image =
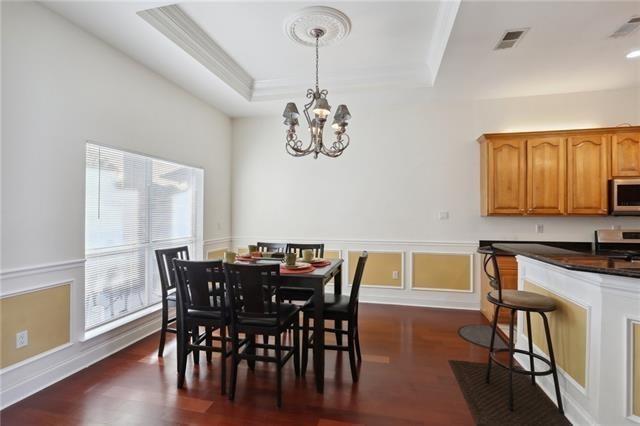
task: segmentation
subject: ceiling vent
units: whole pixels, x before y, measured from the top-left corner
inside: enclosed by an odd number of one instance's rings
[[[636,31],[640,26],[640,16],[633,16],[626,22],[615,31],[610,37],[615,38],[624,37],[629,35]]]
[[[507,30],[503,35],[497,44],[494,49],[495,50],[509,49],[515,47],[517,43],[519,43],[527,32],[528,32],[529,28],[523,28],[519,29]]]

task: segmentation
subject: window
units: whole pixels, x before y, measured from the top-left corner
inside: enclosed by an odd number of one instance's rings
[[[158,248],[187,245],[193,257],[202,250],[202,190],[203,174],[202,170],[94,144],[86,144],[85,268],[85,330],[91,329],[145,308],[161,301],[161,291],[154,251]]]

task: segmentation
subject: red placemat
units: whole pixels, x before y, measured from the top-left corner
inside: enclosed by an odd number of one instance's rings
[[[304,268],[292,269],[287,269],[286,270],[285,265],[281,265],[280,268],[280,273],[283,274],[292,274],[309,273],[314,271],[316,267],[310,266]]]
[[[331,262],[330,260],[324,260],[320,262],[316,262],[312,263],[312,266],[316,268],[320,268],[323,267],[328,266],[332,263]]]

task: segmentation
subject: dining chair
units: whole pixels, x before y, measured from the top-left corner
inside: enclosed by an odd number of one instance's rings
[[[286,250],[286,244],[284,243],[259,242],[258,242],[256,243],[259,252],[273,252],[284,253]]]
[[[322,258],[324,255],[324,244],[287,243],[286,246],[286,253],[296,253],[298,259],[302,259],[302,251],[308,249],[313,250],[314,258]],[[293,301],[307,301],[313,296],[313,290],[289,286],[281,288],[281,297],[291,303]]]
[[[175,270],[178,298],[178,388],[182,388],[184,384],[187,359],[189,354],[205,351],[207,355],[207,361],[211,362],[211,352],[221,352],[221,363],[220,370],[222,395],[226,392],[226,360],[232,353],[227,346],[227,327],[230,322],[229,311],[226,306],[225,290],[224,286],[225,278],[222,261],[193,261],[174,259],[173,262]],[[202,326],[206,332],[201,335],[198,331]],[[220,347],[214,346],[215,341],[220,342]],[[219,336],[212,334],[219,329]]]
[[[176,316],[169,318],[169,306],[176,306],[176,287],[173,260],[175,258],[185,260],[189,260],[189,253],[187,245],[179,247],[155,250],[156,259],[158,264],[162,301],[162,321],[159,346],[158,351],[158,357],[162,357],[166,339],[166,332],[175,333],[177,332],[176,328],[168,327],[176,322]]]
[[[332,328],[323,328],[325,332],[330,332],[339,335],[347,334],[347,345],[345,346],[337,339],[336,345],[329,345],[325,343],[323,350],[348,351],[352,378],[354,382],[358,382],[359,376],[356,359],[359,364],[362,358],[359,338],[358,319],[359,291],[368,255],[367,251],[363,251],[358,260],[349,296],[343,295],[326,294],[324,302],[324,320],[347,321],[347,330]],[[310,332],[310,319],[313,315],[315,308],[311,302],[303,307],[302,365],[302,376],[306,373],[308,358],[308,351],[314,347],[314,336]]]
[[[279,296],[280,286],[280,264],[256,265],[245,265],[225,263],[226,287],[230,310],[230,334],[233,356],[229,399],[234,400],[237,378],[237,368],[241,360],[246,360],[250,369],[254,370],[256,361],[271,362],[276,364],[277,378],[277,406],[282,407],[282,368],[291,357],[293,357],[296,377],[300,375],[299,307],[292,304],[282,303]],[[293,346],[282,344],[282,333],[292,329],[294,339]],[[275,337],[275,344],[271,345],[267,343],[258,344],[255,338],[257,334]],[[242,332],[249,340],[242,351],[239,337]],[[265,350],[263,355],[257,355],[257,347]],[[268,356],[267,350],[274,350],[275,356]]]

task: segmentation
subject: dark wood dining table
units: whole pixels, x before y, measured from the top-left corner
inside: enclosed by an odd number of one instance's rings
[[[316,388],[319,393],[323,393],[324,385],[324,305],[325,287],[333,278],[334,282],[334,294],[339,295],[342,293],[342,259],[332,259],[331,264],[324,267],[319,267],[308,273],[293,273],[281,274],[281,286],[294,287],[313,289],[313,295],[312,297],[314,309],[313,317],[314,321],[313,331],[314,335],[313,358],[314,372],[316,384]],[[341,321],[336,321],[335,326],[336,329],[342,329]]]

